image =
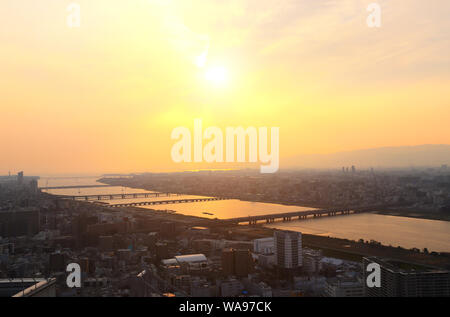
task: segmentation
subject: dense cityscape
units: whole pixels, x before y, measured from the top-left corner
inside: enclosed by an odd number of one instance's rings
[[[49,194],[39,188],[37,178],[21,174],[2,177],[0,183],[0,296],[89,296],[188,297],[266,297],[319,296],[342,297],[383,296],[450,296],[450,253],[386,246],[376,241],[338,239],[264,227],[261,223],[240,224],[222,220],[190,216],[164,210],[143,209],[138,207],[113,208],[99,201],[86,201]],[[305,204],[326,207],[332,204],[354,208],[365,205],[386,206],[380,213],[401,210],[408,216],[411,206],[420,212],[413,217],[448,219],[450,172],[444,167],[414,171],[354,171],[302,172],[289,171],[276,176],[262,176],[252,171],[212,171],[103,177],[101,183],[165,192],[250,199],[288,204]],[[382,288],[374,290],[367,287],[365,263],[379,263],[382,269]],[[71,263],[79,263],[82,273],[82,287],[67,287],[67,266]],[[391,284],[391,279],[399,281]]]
[[[384,169],[377,172],[373,169],[357,170],[355,166],[343,167],[341,171],[282,171],[274,175],[268,174],[261,174],[255,170],[241,171],[212,171],[138,175],[132,178],[116,178],[104,179],[107,183],[159,191],[198,195],[228,197],[244,200],[306,205],[310,206],[331,207],[384,206],[387,213],[391,206],[398,210],[402,210],[404,214],[408,214],[408,210],[417,213],[426,218],[450,219],[450,169],[445,164],[438,168],[406,169]]]

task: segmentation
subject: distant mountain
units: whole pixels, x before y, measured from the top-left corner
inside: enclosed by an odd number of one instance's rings
[[[450,145],[420,145],[417,146],[386,147],[333,153],[329,154],[303,155],[285,159],[280,162],[281,168],[337,168],[354,165],[358,168],[381,167],[413,167],[440,166],[444,164],[450,165]]]

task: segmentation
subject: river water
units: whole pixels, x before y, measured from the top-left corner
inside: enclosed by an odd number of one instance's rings
[[[385,245],[400,246],[406,248],[426,248],[430,251],[450,252],[450,222],[365,213],[345,216],[315,218],[301,221],[279,222],[267,225],[267,227],[298,231],[305,233],[355,240],[375,240]],[[224,219],[238,217],[309,210],[314,208],[299,206],[292,206],[234,200],[225,200],[221,201],[214,201],[190,203],[143,206],[141,208],[164,210],[171,210],[181,214],[210,218]],[[61,195],[83,195],[133,193],[151,192],[146,190],[115,186],[102,188],[60,189],[48,190],[49,193]],[[39,181],[39,187],[79,185],[89,185],[98,184],[96,181],[97,177],[53,178],[42,177]],[[120,203],[205,197],[184,195],[179,196],[117,200],[105,200],[104,202],[112,204]]]
[[[303,233],[355,240],[361,239],[378,241],[385,245],[400,246],[406,248],[428,248],[429,251],[450,252],[450,222],[433,220],[375,214],[369,213],[344,216],[330,217],[325,217],[301,221],[285,222],[267,225],[269,227],[288,230],[299,231]]]

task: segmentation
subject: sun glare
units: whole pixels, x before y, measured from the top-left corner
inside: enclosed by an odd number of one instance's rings
[[[207,69],[205,72],[205,79],[217,85],[226,83],[228,80],[228,71],[226,68],[222,67],[214,67]]]

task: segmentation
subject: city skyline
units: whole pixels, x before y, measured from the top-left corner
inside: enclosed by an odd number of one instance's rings
[[[394,170],[409,170],[431,168],[447,168],[450,163],[450,145],[440,144],[432,145],[426,145],[395,147],[386,147],[348,151],[325,154],[313,154],[294,156],[281,159],[279,171],[300,170],[329,170],[339,171],[343,168],[355,167],[358,171],[363,170],[383,171]],[[71,170],[61,170],[50,172],[40,169],[24,170],[27,174],[45,178],[50,177],[88,177],[104,175],[136,175],[148,173],[177,173],[182,172],[247,170],[260,171],[259,163],[244,162],[240,163],[235,162],[211,163],[201,163],[189,162],[180,164],[171,168],[159,169],[153,169],[149,167],[138,170],[131,169],[118,171],[113,171],[104,169],[75,171]],[[14,177],[24,169],[14,166],[7,168],[0,169],[0,175]]]

